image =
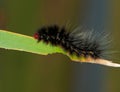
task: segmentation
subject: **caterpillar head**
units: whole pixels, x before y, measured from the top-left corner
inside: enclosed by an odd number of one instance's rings
[[[38,42],[42,40],[44,35],[43,35],[45,31],[45,29],[41,29],[39,30],[34,34],[34,38],[38,40]]]
[[[34,38],[38,40],[38,42],[41,41],[42,37],[37,31],[34,35]]]

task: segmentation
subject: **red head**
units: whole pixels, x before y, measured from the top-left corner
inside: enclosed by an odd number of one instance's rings
[[[39,39],[39,34],[37,33],[35,33],[34,36],[35,39]]]

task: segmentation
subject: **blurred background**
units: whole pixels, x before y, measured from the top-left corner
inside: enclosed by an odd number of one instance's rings
[[[66,56],[60,54],[56,54],[45,56],[32,54],[30,53],[0,49],[0,92],[120,92],[120,68],[115,68],[98,65],[96,65],[73,62]],[[120,5],[119,7],[120,2],[117,0],[0,0],[0,29],[3,29],[24,34],[32,36],[37,29],[44,25],[54,24],[63,25],[67,23],[73,25],[71,26],[78,25],[85,25],[98,31],[105,29],[107,29],[106,31],[113,32],[111,37],[113,40],[112,46],[115,51],[120,51],[120,43],[119,39],[120,31],[120,11],[119,13]],[[120,55],[119,53],[114,55],[115,57],[114,62],[120,63],[119,59]]]

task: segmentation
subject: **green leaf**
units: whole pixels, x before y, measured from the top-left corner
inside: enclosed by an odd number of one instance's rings
[[[46,44],[42,42],[37,43],[37,41],[32,37],[16,33],[10,32],[4,30],[0,30],[0,48],[15,50],[24,51],[33,53],[37,54],[46,55],[56,53],[61,53],[67,55],[70,59],[74,61],[81,62],[91,63],[100,64],[108,66],[116,67],[120,67],[120,64],[114,63],[113,63],[110,61],[102,59],[101,58],[95,59],[91,57],[86,57],[82,56],[78,57],[75,55],[70,55],[64,51],[61,47],[57,46],[53,46],[49,44]]]
[[[66,53],[62,50],[62,48],[50,45],[51,44],[46,44],[42,42],[37,43],[37,40],[36,40],[32,37],[20,34],[7,31],[3,30],[0,30],[0,48],[2,48],[14,50],[24,51],[33,53],[38,54],[45,55],[55,53],[64,53],[62,54]]]

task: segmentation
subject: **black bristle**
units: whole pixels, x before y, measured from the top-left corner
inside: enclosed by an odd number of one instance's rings
[[[106,39],[107,38],[105,34],[103,36],[102,32],[100,33],[96,33],[94,32],[96,31],[92,30],[93,31],[86,29],[77,28],[71,32],[68,32],[65,27],[62,27],[62,28],[56,25],[52,25],[54,26],[49,26],[40,28],[37,32],[38,36],[38,42],[42,40],[43,41],[48,44],[49,43],[55,46],[59,46],[63,47],[63,49],[67,52],[72,55],[72,54],[76,54],[78,57],[82,55],[85,57],[91,56],[91,57],[95,59],[98,58],[104,58],[101,56],[104,56],[104,51],[105,53],[106,49],[103,50],[104,46],[106,46],[106,42],[100,42]],[[102,37],[104,38],[101,38]]]

